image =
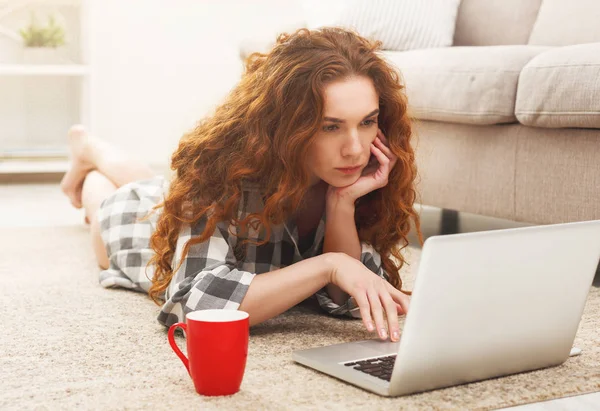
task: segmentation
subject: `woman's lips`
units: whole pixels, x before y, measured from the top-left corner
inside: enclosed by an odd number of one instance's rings
[[[350,168],[345,168],[347,169],[341,168],[336,168],[336,170],[338,170],[345,174],[351,174],[355,173],[360,170],[361,166],[356,166],[358,167]]]

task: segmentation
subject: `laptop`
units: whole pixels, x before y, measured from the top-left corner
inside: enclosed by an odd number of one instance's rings
[[[558,365],[582,351],[572,347],[585,304],[600,258],[600,220],[527,227],[430,237],[424,243],[409,309],[399,341],[365,340],[308,349],[292,352],[294,361],[382,396],[399,396]]]

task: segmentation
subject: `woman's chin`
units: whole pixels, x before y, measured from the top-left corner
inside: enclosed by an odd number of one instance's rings
[[[360,177],[359,173],[355,175],[345,175],[339,176],[333,179],[329,183],[329,185],[334,187],[337,188],[341,188],[346,187],[355,183]]]

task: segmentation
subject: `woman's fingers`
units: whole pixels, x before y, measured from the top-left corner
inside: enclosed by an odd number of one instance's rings
[[[371,144],[371,151],[378,161],[379,165],[374,174],[375,178],[379,180],[381,186],[387,185],[388,179],[389,174],[393,165],[387,155],[380,150],[375,144]]]
[[[381,339],[387,339],[388,331],[392,341],[397,341],[399,338],[399,330],[398,315],[407,313],[409,305],[409,298],[386,281],[384,281],[385,286],[378,292],[374,286],[368,289],[366,293],[361,293],[354,296],[360,311],[363,323],[369,332],[376,331]]]
[[[398,315],[402,315],[405,314],[404,310],[400,304],[396,303],[395,304],[397,309],[397,313]]]
[[[381,142],[376,139],[372,146],[372,152],[378,160],[380,164],[385,165],[389,164],[390,160],[389,156],[385,154],[381,148],[383,145]]]
[[[385,143],[387,144],[387,138],[384,134],[380,128],[378,128],[377,136]]]
[[[371,309],[371,313],[375,321],[376,328],[379,335],[382,340],[387,338],[386,324],[385,326],[386,321],[384,320],[383,311],[380,299],[379,294],[375,289],[372,288],[367,291],[367,295]]]
[[[376,138],[374,141],[374,144],[389,158],[393,157],[394,155],[391,151],[388,146],[386,146],[384,142],[380,139]]]
[[[399,338],[399,333],[398,316],[397,311],[396,304],[388,293],[384,290],[381,295],[381,301],[387,315],[388,328],[390,337],[392,341],[397,341]]]
[[[366,294],[358,294],[354,297],[356,302],[359,307],[359,309],[363,323],[367,329],[367,330],[371,332],[375,330],[375,326],[373,325],[373,321],[371,315],[371,311],[369,302]]]
[[[395,288],[390,284],[388,282],[387,287],[388,291],[395,302],[399,304],[404,314],[407,314],[409,309],[409,297],[405,294]]]
[[[389,144],[387,139],[383,133],[379,128],[378,131],[377,136],[374,142],[379,149],[390,159],[390,170],[394,167],[398,159],[396,155],[390,149],[388,144]]]
[[[374,142],[374,143],[379,150],[391,161],[389,161],[390,169],[392,169],[393,168],[397,161],[397,157],[386,144],[386,140],[376,138]]]

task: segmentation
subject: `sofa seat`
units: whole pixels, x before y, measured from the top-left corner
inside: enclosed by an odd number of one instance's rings
[[[481,125],[487,125],[516,122],[515,105],[519,76],[523,67],[539,54],[547,51],[551,47],[522,45],[502,45],[498,46],[436,48],[405,51],[384,51],[382,55],[399,69],[406,85],[406,89],[413,117],[425,120]]]
[[[520,123],[530,126],[553,128],[600,128],[600,42],[560,47],[550,50],[535,57],[525,65],[519,78],[515,110],[516,116]]]

